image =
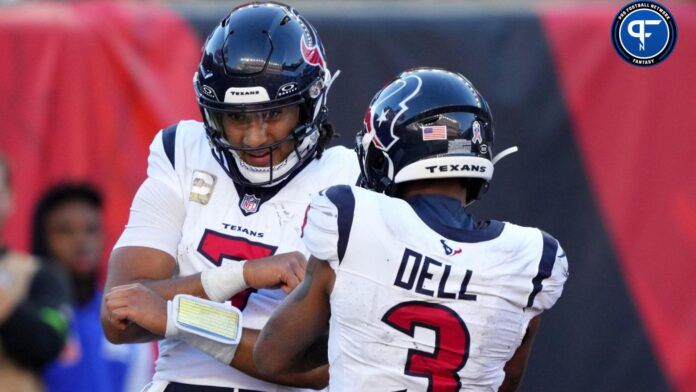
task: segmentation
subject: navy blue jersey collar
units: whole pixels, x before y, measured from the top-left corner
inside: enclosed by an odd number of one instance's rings
[[[275,185],[266,187],[246,185],[239,184],[233,181],[233,183],[238,194],[240,201],[243,199],[244,195],[249,194],[259,199],[259,204],[256,211],[250,213],[245,211],[240,206],[240,211],[246,216],[250,215],[259,211],[262,204],[269,200],[273,197],[312,162],[316,159],[316,155],[303,163],[285,179]]]
[[[490,240],[498,237],[503,230],[504,224],[498,221],[477,222],[465,209],[460,200],[449,196],[429,194],[430,195],[418,195],[405,199],[421,220],[434,231],[448,239],[459,242],[473,243]]]

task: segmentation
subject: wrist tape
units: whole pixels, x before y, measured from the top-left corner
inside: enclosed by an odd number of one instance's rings
[[[201,274],[201,283],[206,294],[211,301],[222,302],[229,300],[232,296],[249,287],[245,282],[243,272],[245,261],[238,262],[227,262],[218,267],[204,270]]]

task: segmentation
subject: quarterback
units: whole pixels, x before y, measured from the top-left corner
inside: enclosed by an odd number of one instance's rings
[[[332,186],[313,197],[302,232],[305,243],[311,254],[305,279],[275,312],[262,331],[254,349],[254,362],[262,373],[275,375],[306,370],[307,349],[323,338],[328,327],[329,390],[334,391],[515,391],[521,379],[542,312],[555,305],[568,275],[568,263],[559,242],[541,230],[499,221],[478,222],[464,208],[479,198],[491,180],[495,162],[509,150],[493,158],[493,120],[487,102],[464,76],[443,70],[427,68],[404,72],[375,95],[366,114],[364,130],[358,135],[358,154],[361,165],[363,188],[346,185]]]
[[[278,391],[286,389],[276,384],[321,388],[327,381],[326,366],[280,375],[259,375],[252,361],[253,342],[273,310],[304,277],[307,251],[301,238],[301,223],[311,196],[335,184],[355,184],[360,171],[354,152],[343,147],[326,148],[334,132],[327,122],[326,98],[333,79],[325,60],[323,47],[314,28],[291,7],[277,3],[252,3],[235,8],[212,32],[204,45],[201,60],[193,82],[203,122],[184,121],[158,132],[151,145],[146,179],[133,199],[129,221],[111,255],[101,315],[104,332],[112,343],[126,343],[159,340],[159,351],[154,378],[149,391]],[[236,349],[216,348],[191,337],[174,325],[164,325],[147,311],[141,292],[153,293],[166,300],[183,293],[222,303],[229,300],[242,312],[245,330]]]

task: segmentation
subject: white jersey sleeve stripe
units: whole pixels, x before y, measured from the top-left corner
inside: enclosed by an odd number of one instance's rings
[[[533,289],[529,296],[527,304],[528,308],[533,306],[535,297],[543,288],[542,282],[551,275],[556,258],[557,251],[559,244],[554,238],[542,230],[541,232],[543,239],[543,246],[542,255],[540,259],[538,274],[532,279]]]

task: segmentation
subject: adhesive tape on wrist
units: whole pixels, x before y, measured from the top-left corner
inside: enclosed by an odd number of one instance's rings
[[[219,267],[204,270],[201,275],[201,282],[204,290],[209,299],[218,302],[223,302],[229,300],[232,296],[249,287],[245,281],[243,272],[246,261],[232,262],[224,263]]]

